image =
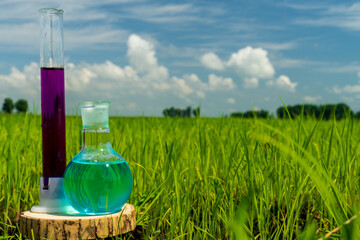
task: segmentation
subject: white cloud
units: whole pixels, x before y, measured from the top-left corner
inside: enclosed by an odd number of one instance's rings
[[[171,85],[168,83],[153,83],[154,88],[157,90],[163,91],[167,91],[167,90],[171,89]]]
[[[340,73],[356,73],[360,71],[360,65],[356,64],[349,64],[351,65],[337,66],[332,66],[324,68],[320,68],[319,70],[329,73],[329,72]]]
[[[204,82],[195,74],[186,74],[181,77],[174,76],[170,77],[167,68],[163,66],[159,66],[154,47],[151,43],[143,39],[137,35],[133,34],[128,38],[128,51],[127,55],[129,59],[130,65],[122,68],[109,61],[101,64],[95,64],[91,65],[87,64],[80,65],[75,68],[73,64],[68,64],[69,72],[70,77],[67,82],[68,90],[73,91],[84,90],[84,86],[90,85],[95,86],[100,89],[106,89],[109,91],[116,88],[120,88],[124,91],[128,91],[129,93],[142,91],[146,90],[146,94],[154,96],[158,92],[172,92],[179,97],[186,98],[190,95],[200,98],[205,98],[205,91],[217,91],[230,90],[236,87],[231,78],[225,78],[211,74],[208,77],[208,82]]]
[[[27,52],[33,51],[33,48],[38,49],[39,43],[38,36],[39,38],[38,31],[38,27],[36,23],[13,24],[4,23],[0,25],[0,49],[13,50],[17,51],[20,49]]]
[[[309,102],[313,103],[318,101],[322,99],[322,97],[320,96],[304,96],[303,99],[305,102]]]
[[[333,92],[337,94],[341,93],[342,91],[342,89],[337,86],[334,86],[332,89]]]
[[[14,92],[17,92],[16,96],[20,96],[24,98],[34,98],[38,96],[40,91],[40,83],[39,64],[33,62],[28,65],[25,65],[23,71],[21,71],[15,67],[12,67],[10,73],[7,75],[0,75],[0,92],[7,96],[12,96]]]
[[[183,78],[175,77],[171,77],[171,85],[174,90],[175,94],[180,97],[184,98],[188,95],[195,93],[198,98],[205,98],[205,94],[204,91],[225,91],[234,89],[237,86],[233,82],[231,78],[225,78],[218,76],[214,74],[210,74],[208,77],[208,82],[202,82],[196,74],[186,74],[181,77]]]
[[[180,94],[180,96],[187,95],[188,95],[194,92],[193,88],[190,87],[184,79],[176,77],[173,77],[172,80],[174,82],[174,86],[175,86],[177,90],[176,92]]]
[[[353,97],[341,96],[341,100],[342,99],[348,102],[353,102],[354,100],[354,98]]]
[[[91,79],[97,77],[97,74],[95,73],[91,70],[89,70],[90,68],[85,66],[81,66],[75,67],[74,63],[70,63],[66,65],[66,69],[65,73],[66,77],[66,82],[65,86],[67,90],[77,91],[81,91],[83,88],[85,86],[91,82]]]
[[[87,26],[80,28],[82,29],[77,29],[73,28],[64,30],[64,36],[65,48],[66,50],[87,49],[91,48],[94,49],[99,49],[110,48],[120,43],[123,44],[129,33],[125,30],[119,29],[115,29],[109,26],[95,26],[91,25]],[[36,44],[38,44],[38,36],[36,33]]]
[[[360,14],[359,12],[360,8],[360,3],[355,3],[351,4],[343,4],[329,5],[324,7],[325,11],[319,11],[317,17],[303,19],[296,19],[295,23],[307,25],[318,26],[329,26],[341,28],[354,31],[360,31],[360,20],[359,22]]]
[[[170,78],[167,69],[163,66],[154,65],[154,69],[147,69],[146,72],[139,73],[131,66],[121,67],[110,61],[105,61],[104,63],[98,64],[93,64],[83,63],[76,66],[72,63],[66,64],[66,88],[69,92],[73,92],[77,94],[87,92],[88,95],[101,95],[104,91],[111,97],[117,96],[119,91],[120,92],[125,95],[131,95],[138,94],[147,95],[153,97],[159,93],[172,92],[179,96],[186,96],[192,94],[197,97],[199,94],[195,93],[195,90],[200,88],[202,84],[206,85],[195,75],[186,75],[181,78],[174,76]],[[205,95],[200,93],[201,98]],[[206,92],[209,89],[205,88]]]
[[[210,74],[208,77],[208,86],[209,90],[213,91],[218,90],[226,90],[233,89],[236,87],[232,80],[232,78],[225,78],[217,76],[214,74]]]
[[[235,104],[235,99],[233,98],[227,98],[227,102],[231,104]]]
[[[338,94],[341,93],[360,93],[360,85],[346,85],[342,88],[338,87],[339,86],[334,86],[332,90],[333,90],[333,92]]]
[[[207,68],[214,70],[222,70],[224,69],[224,65],[222,61],[221,61],[217,55],[211,52],[204,54],[201,58],[201,63]]]
[[[275,71],[270,61],[267,56],[267,51],[261,48],[253,48],[249,46],[248,47],[241,49],[237,53],[233,53],[227,63],[227,66],[234,69],[237,74],[241,77],[269,78],[273,77]]]
[[[196,94],[198,98],[204,99],[206,96],[204,92],[202,91],[196,91]]]
[[[313,61],[297,59],[283,58],[282,58],[274,61],[273,60],[274,65],[280,68],[298,68],[307,66],[312,65],[310,66],[319,65],[326,65],[329,63],[318,61]]]
[[[154,5],[148,4],[146,5],[138,5],[135,7],[126,8],[125,10],[126,14],[121,17],[140,19],[138,20],[158,23],[187,22],[201,19],[195,13],[201,10],[191,4],[178,4],[158,5]]]
[[[269,86],[274,86],[275,82],[272,80],[270,80],[266,82],[266,85]]]
[[[255,77],[251,77],[253,78],[245,78],[244,80],[243,87],[246,88],[257,88],[258,86],[258,79]]]
[[[167,90],[172,87],[166,82],[169,80],[169,75],[168,70],[166,67],[158,65],[158,62],[153,44],[137,35],[133,34],[128,37],[128,50],[127,55],[131,66],[130,69],[133,69],[142,79],[143,83],[142,88],[146,87],[148,85],[152,85],[155,89],[160,90]],[[184,84],[180,86],[185,87]]]
[[[124,30],[118,29],[108,26],[85,26],[80,29],[70,28],[64,30],[64,36],[65,48],[66,50],[87,49],[101,49],[113,47],[115,45],[124,42],[122,39],[127,39],[128,32]],[[31,23],[6,23],[8,22],[0,24],[0,47],[7,50],[22,51],[30,52],[36,50],[38,53],[39,43],[39,27],[37,23],[29,22]]]
[[[129,33],[122,27],[126,25],[117,24],[113,24],[119,21],[125,22],[134,20],[146,22],[157,23],[173,28],[188,29],[185,23],[200,22],[213,22],[217,20],[213,18],[222,14],[220,5],[215,7],[197,4],[185,4],[151,3],[141,0],[104,0],[100,1],[90,0],[64,0],[51,3],[52,7],[64,9],[64,34],[65,46],[67,50],[86,49],[113,49],[115,45],[127,38]],[[38,52],[39,40],[38,9],[49,5],[49,1],[43,0],[25,1],[27,0],[0,0],[0,27],[0,47],[8,50],[17,51]]]
[[[278,77],[275,82],[275,86],[280,89],[290,91],[295,93],[296,87],[298,83],[293,83],[286,75],[282,75]]]
[[[195,93],[197,97],[201,98],[205,98],[205,93],[202,91],[207,91],[208,89],[207,84],[201,81],[199,77],[195,74],[186,74],[181,77],[183,78],[176,77],[172,77],[171,80],[170,84],[176,95],[183,98],[187,97],[187,95]]]
[[[87,88],[95,87],[100,90],[110,90],[118,88],[127,89],[135,87],[139,88],[143,88],[145,87],[143,82],[133,69],[129,65],[122,68],[118,66],[110,61],[105,62],[100,64],[91,64],[83,63],[76,66],[72,63],[66,64],[65,75],[66,73],[66,89],[70,91],[76,92],[80,92]]]
[[[138,35],[132,34],[128,39],[128,50],[127,55],[129,59],[130,65],[136,70],[141,73],[145,72],[149,72],[154,68],[156,68],[158,64],[155,55],[154,46],[149,42],[139,37]]]
[[[71,62],[65,64],[65,87],[67,92],[66,96],[73,102],[96,99],[102,99],[117,100],[122,103],[113,109],[121,109],[136,110],[136,108],[141,107],[136,101],[135,95],[145,96],[151,99],[162,98],[165,100],[174,95],[190,103],[198,99],[204,99],[207,92],[215,92],[233,90],[236,86],[232,79],[209,73],[207,81],[203,81],[195,74],[185,74],[180,77],[174,76],[170,76],[167,68],[163,66],[159,66],[155,50],[153,45],[147,41],[136,35],[131,35],[128,40],[129,49],[128,56],[130,65],[122,67],[110,61],[92,64],[84,62],[77,65]],[[27,99],[39,98],[40,93],[39,89],[40,85],[39,66],[36,62],[26,65],[22,71],[12,66],[10,73],[6,75],[0,75],[0,96],[5,96],[20,95]]]
[[[153,84],[157,83],[161,83],[168,80],[169,78],[169,74],[167,68],[163,66],[159,66],[155,67],[149,72],[144,76],[144,79],[148,80],[146,81],[151,81]]]
[[[195,74],[185,74],[183,77],[188,83],[198,89],[207,90],[207,84],[201,81],[199,77]]]
[[[266,85],[270,87],[276,87],[279,89],[294,92],[296,91],[296,87],[298,84],[299,83],[295,83],[291,82],[290,78],[285,75],[281,75],[274,81],[275,80],[270,80],[266,82]]]
[[[205,67],[210,69],[217,70],[231,69],[236,72],[239,77],[243,80],[243,88],[257,88],[259,84],[259,79],[272,79],[275,73],[274,67],[267,56],[267,51],[261,48],[254,48],[249,46],[239,50],[239,51],[232,54],[227,62],[223,63],[218,56],[211,52],[204,54],[201,58],[201,62]],[[286,44],[286,46],[272,46],[275,47],[290,47],[291,44]]]
[[[258,43],[255,45],[261,46],[263,48],[273,50],[287,50],[295,48],[296,44],[293,42],[277,43],[265,42],[261,42],[263,43]]]
[[[342,91],[348,93],[359,93],[360,91],[360,85],[351,85],[353,86],[349,85],[345,85],[347,86],[343,87]]]
[[[215,19],[212,17],[217,17],[224,14],[224,11],[221,6],[211,7],[197,5],[188,3],[182,4],[163,4],[165,5],[155,4],[146,3],[144,4],[137,4],[127,8],[123,8],[118,17],[121,18],[135,19],[141,21],[161,24],[165,24],[174,28],[179,28],[194,22],[214,23]]]
[[[94,20],[105,19],[108,17],[104,11],[94,10],[99,6],[103,4],[120,3],[125,1],[103,0],[101,2],[94,0],[81,0],[73,1],[69,0],[65,0],[58,3],[51,4],[56,8],[60,8],[65,10],[65,15],[67,20],[75,21]],[[44,0],[35,0],[30,2],[22,0],[2,0],[0,3],[0,19],[18,19],[30,21],[36,19],[38,14],[37,9],[42,8],[48,4],[48,1]],[[33,9],[33,11],[29,11],[29,9]]]
[[[275,73],[273,66],[267,56],[267,51],[261,48],[253,48],[249,45],[248,47],[241,49],[237,52],[232,54],[229,60],[224,65],[217,55],[211,52],[205,54],[201,57],[201,61],[204,66],[210,69],[217,70],[222,70],[226,67],[234,69],[237,74],[241,77],[271,78]]]
[[[324,9],[329,5],[323,5],[317,4],[311,3],[313,4],[300,4],[286,3],[281,4],[286,7],[287,7],[298,10],[313,10]]]

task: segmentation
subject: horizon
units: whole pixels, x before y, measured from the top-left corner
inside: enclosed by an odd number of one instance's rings
[[[64,9],[64,27],[66,99],[66,114],[72,113],[79,102],[95,100],[111,100],[110,114],[118,113],[123,116],[161,116],[163,109],[173,106],[179,108],[202,105],[202,115],[216,116],[255,109],[263,109],[273,113],[282,105],[280,98],[288,105],[305,104],[345,103],[355,112],[360,111],[360,106],[356,103],[360,98],[360,61],[355,53],[359,49],[358,38],[360,30],[360,3],[353,1],[342,3],[334,1],[303,2],[296,4],[285,1],[235,2],[199,1],[195,2],[187,1],[181,3],[139,0],[135,1],[122,1],[105,0],[101,2],[80,0],[75,3],[66,0],[51,7]],[[15,1],[5,0],[0,3],[0,100],[9,97],[15,100],[22,98],[40,107],[40,86],[38,9],[48,7],[48,2],[41,0],[32,3],[22,0]]]
[[[201,117],[208,118],[231,117],[231,114],[237,113],[256,112],[264,111],[268,113],[269,116],[274,116],[278,118],[277,114],[277,110],[284,107],[284,105],[281,105],[276,108],[274,112],[272,112],[266,109],[262,109],[254,108],[241,111],[227,112],[229,113],[222,112],[215,116],[211,116],[200,114],[200,118]],[[167,107],[162,110],[161,114],[155,115],[146,115],[142,114],[138,115],[121,115],[118,111],[112,112],[109,111],[109,117],[172,117],[170,116],[164,116],[163,110],[170,109],[172,108],[182,110],[186,110],[186,108],[190,107],[191,111],[196,110],[197,107],[200,107],[200,113],[202,112],[201,106],[191,106],[189,105],[184,108],[173,106]],[[343,102],[339,102],[337,103],[327,103],[323,104],[305,103],[300,103],[289,105],[285,104],[286,108],[297,106],[301,106],[303,107],[307,105],[310,106],[323,107],[332,106],[332,107],[343,104],[350,108],[350,111],[354,114],[360,113],[360,111],[354,111],[350,106]],[[37,106],[33,105],[32,108],[28,103],[28,108],[26,114],[29,114],[41,115],[41,109]],[[77,116],[82,117],[78,106],[74,108],[69,111],[66,111],[66,116]],[[25,114],[24,112],[17,112],[15,105],[13,110],[10,114],[21,114]],[[5,114],[9,114],[1,110],[0,113]],[[197,117],[192,115],[189,117]],[[14,99],[10,99],[14,102],[15,103]],[[110,104],[110,110],[111,108],[111,102]],[[180,115],[175,117],[181,117]],[[17,100],[22,100],[21,98]]]

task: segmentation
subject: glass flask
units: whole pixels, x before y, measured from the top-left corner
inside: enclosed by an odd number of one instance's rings
[[[67,166],[64,175],[64,191],[66,197],[76,211],[89,215],[96,215],[113,213],[119,211],[129,198],[133,184],[133,178],[129,166],[122,156],[115,152],[110,143],[109,116],[109,108],[110,102],[106,101],[98,101],[94,102],[85,102],[80,104],[83,126],[83,145],[81,150],[70,162]]]

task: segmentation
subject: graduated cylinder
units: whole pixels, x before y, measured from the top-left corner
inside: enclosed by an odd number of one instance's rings
[[[43,161],[43,188],[47,189],[49,182],[49,178],[62,177],[66,167],[65,123],[65,106],[64,83],[64,65],[63,42],[63,10],[49,8],[39,9],[40,17],[40,31],[41,35],[40,46],[41,87],[41,102],[42,124]]]

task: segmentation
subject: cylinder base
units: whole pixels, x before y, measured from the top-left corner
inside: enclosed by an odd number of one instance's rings
[[[40,179],[40,204],[36,205],[31,208],[31,212],[42,213],[74,213],[76,212],[69,203],[65,197],[64,192],[63,185],[64,179],[61,177],[50,177],[48,181],[48,185],[46,190],[44,183],[44,179],[42,176]]]

